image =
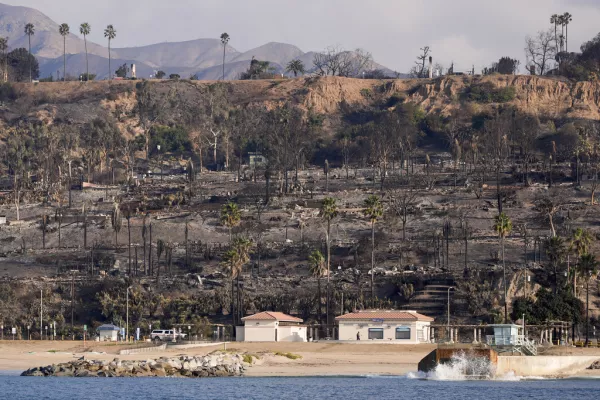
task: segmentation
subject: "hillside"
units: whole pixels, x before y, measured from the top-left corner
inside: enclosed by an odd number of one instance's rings
[[[553,135],[559,150],[576,128],[596,127],[600,114],[600,84],[524,76],[450,77],[429,80],[375,80],[332,77],[218,82],[184,80],[44,83],[5,85],[0,110],[0,132],[6,154],[5,168],[15,158],[15,151],[30,150],[25,167],[38,182],[25,181],[21,203],[12,200],[11,182],[6,182],[0,209],[10,223],[0,230],[0,270],[13,294],[10,299],[11,320],[26,321],[30,295],[42,284],[56,295],[45,304],[58,315],[65,297],[65,275],[79,269],[75,318],[80,325],[111,320],[104,306],[119,299],[131,279],[150,303],[162,295],[162,309],[144,309],[138,316],[172,325],[181,301],[198,306],[180,322],[202,315],[214,323],[229,323],[229,279],[223,263],[231,233],[251,237],[255,251],[241,273],[245,315],[267,308],[300,315],[311,324],[323,319],[314,298],[319,284],[308,268],[307,256],[324,245],[324,221],[318,214],[324,197],[333,197],[340,211],[332,225],[332,303],[331,312],[370,307],[415,309],[445,322],[447,286],[457,288],[452,295],[452,321],[468,324],[497,321],[502,312],[502,265],[507,265],[507,303],[512,310],[515,298],[532,302],[549,297],[537,289],[557,287],[561,302],[584,300],[580,279],[575,300],[562,280],[564,265],[557,276],[541,244],[554,228],[567,244],[575,227],[589,230],[591,237],[600,237],[600,218],[589,198],[594,183],[588,172],[579,187],[574,184],[572,158],[577,146],[567,149],[548,170],[543,143],[537,141],[527,172],[523,174],[524,156],[516,150],[497,175],[491,173],[488,155],[497,147],[485,145],[498,132],[517,150],[526,136]],[[448,153],[446,135],[449,123],[439,130],[410,130],[412,118],[434,123],[457,111],[466,113],[459,133],[482,137],[481,156],[476,162],[469,152],[461,169]],[[182,143],[169,152],[151,154],[147,160],[140,149],[130,157],[132,139],[149,131],[155,139],[164,132],[199,144]],[[506,263],[499,262],[498,239],[492,227],[501,205],[515,227],[506,240]],[[375,267],[371,275],[372,225],[360,210],[374,194],[386,210],[375,226]],[[294,156],[309,148],[305,163],[288,166],[290,189],[286,194],[280,158],[286,132]],[[270,169],[253,169],[240,156],[252,150],[252,141],[264,146]],[[554,315],[543,301],[528,318],[572,320],[571,308],[558,305]],[[64,189],[70,160],[76,177],[90,182],[91,188],[72,191],[72,207],[65,207],[70,190]],[[221,218],[222,205],[230,201],[239,205],[241,223],[230,231]],[[213,156],[207,123],[232,131],[229,140],[220,142]],[[345,169],[340,161],[344,143],[336,138],[342,128],[351,135],[354,152]],[[412,132],[417,146],[413,167],[402,161],[402,145]],[[510,87],[509,95],[488,101],[473,95],[479,88],[494,93]],[[559,208],[550,226],[539,201],[555,202]],[[408,226],[398,221],[398,203],[407,198]],[[112,221],[116,203],[127,217],[120,231]],[[376,161],[392,148],[391,168],[382,172]],[[497,119],[478,131],[472,121],[481,116]],[[191,159],[199,172],[193,180],[182,167]],[[538,116],[523,130],[516,116]],[[140,101],[143,115],[152,118],[153,127],[146,131],[140,117]],[[591,314],[597,316],[600,302],[595,294],[591,296]],[[230,162],[226,171],[213,171],[228,155]],[[212,104],[224,118],[210,120]],[[323,173],[324,158],[332,164],[328,176]],[[374,119],[402,114],[411,119]],[[151,222],[151,251],[145,230]],[[507,113],[513,126],[499,124]],[[596,255],[600,245],[594,240],[589,247]],[[160,256],[159,243],[173,256]],[[297,117],[290,128],[283,116]],[[136,178],[132,182],[127,165],[132,165]],[[368,301],[372,281],[375,303]],[[93,159],[100,149],[105,157]],[[294,105],[270,113],[281,105]],[[448,235],[444,246],[442,226]],[[525,270],[532,282],[522,277]]]
[[[446,114],[461,107],[470,107],[480,112],[497,108],[499,103],[482,104],[466,102],[461,98],[468,88],[487,83],[499,88],[512,86],[515,90],[515,99],[503,105],[511,105],[524,112],[557,120],[587,119],[600,120],[600,82],[582,82],[574,83],[547,78],[524,76],[492,76],[488,77],[447,77],[430,80],[368,80],[332,77],[291,79],[280,81],[254,80],[226,82],[228,102],[234,107],[245,107],[250,104],[270,107],[288,100],[305,109],[324,115],[326,127],[331,130],[336,126],[343,114],[341,105],[345,103],[357,108],[375,106],[380,103],[384,103],[392,96],[397,96],[405,102],[415,102],[426,112]],[[1,114],[4,121],[18,118],[37,119],[54,118],[62,120],[67,114],[69,119],[83,123],[108,110],[112,110],[118,104],[131,108],[135,102],[136,82],[113,82],[111,87],[105,82],[93,82],[86,84],[69,82],[65,83],[41,83],[34,86],[23,84],[15,85],[19,98],[13,103],[6,104]],[[149,81],[151,90],[157,93],[168,91],[176,94],[178,98],[193,101],[200,98],[203,90],[215,82],[166,81]],[[92,109],[80,114],[78,110],[88,104],[93,105]],[[213,77],[219,76],[219,67],[214,67]],[[127,118],[136,119],[135,115],[131,114]]]

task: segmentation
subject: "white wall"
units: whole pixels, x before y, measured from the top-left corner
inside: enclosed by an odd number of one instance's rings
[[[245,323],[243,336],[245,341],[250,342],[254,342],[275,341],[275,330],[278,323],[275,321],[246,321]]]
[[[499,356],[496,371],[496,376],[501,376],[509,373],[513,373],[517,376],[569,376],[583,370],[599,359],[600,357],[596,356],[537,356],[533,357],[529,356]]]
[[[307,328],[304,326],[278,326],[278,341],[289,342],[307,342]]]
[[[307,342],[307,328],[303,326],[291,325],[293,326],[279,326],[279,322],[275,321],[246,321],[244,327],[236,327],[236,341],[257,342],[271,342],[280,341],[291,342],[289,341],[303,342]]]
[[[99,340],[102,341],[117,341],[118,339],[118,332],[116,331],[99,331]]]
[[[430,322],[405,321],[388,321],[381,323],[366,321],[339,321],[339,340],[349,340],[356,341],[357,336],[357,332],[360,332],[360,341],[369,340],[369,328],[382,328],[384,333],[384,339],[381,341],[393,341],[396,343],[404,343],[411,344],[420,343],[417,333],[418,328],[423,330],[423,342],[427,341],[427,331],[425,327],[430,325]],[[411,327],[410,339],[396,340],[396,327]]]

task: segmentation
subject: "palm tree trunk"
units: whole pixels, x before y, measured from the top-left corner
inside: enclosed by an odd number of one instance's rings
[[[86,81],[89,81],[89,69],[88,56],[87,43],[87,39],[85,34],[84,36],[84,41],[86,56]]]
[[[585,346],[588,347],[589,343],[589,327],[590,323],[589,312],[589,277],[587,278],[586,287],[586,337]]]
[[[319,275],[318,280],[318,318],[319,324],[322,324],[322,304],[321,285],[321,279]]]
[[[231,283],[231,307],[232,325],[232,329],[235,329],[236,324],[235,307],[235,298],[234,294],[235,288],[234,282],[235,282],[234,278],[232,276]]]
[[[375,263],[374,259],[375,245],[374,238],[375,240],[374,233],[375,233],[374,228],[375,224],[373,220],[372,222],[372,241],[371,262],[371,305],[372,309],[374,306],[374,302],[375,298],[374,293],[374,276],[375,272],[374,269]]]
[[[63,82],[66,82],[66,36],[63,36]]]
[[[504,296],[504,323],[508,322],[507,316],[507,312],[508,308],[507,303],[507,286],[506,277],[505,256],[505,240],[503,235],[501,239],[501,244],[503,272],[503,276]]]
[[[226,49],[226,44],[224,43],[223,60],[223,65],[222,70],[223,68],[222,80],[225,80],[225,65]]]
[[[110,41],[110,38],[108,41],[108,46],[109,64],[109,81],[113,80],[112,79],[111,58]]]
[[[29,45],[29,64],[30,80],[30,84],[32,81],[32,70],[31,53],[31,36],[29,33],[28,37]]]

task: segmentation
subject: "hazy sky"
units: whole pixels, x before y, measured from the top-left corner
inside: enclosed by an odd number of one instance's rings
[[[89,22],[92,27],[91,40],[103,44],[102,30],[108,24],[113,24],[118,32],[113,47],[137,46],[167,41],[178,41],[209,37],[218,38],[224,30],[232,36],[230,44],[238,50],[244,51],[271,41],[291,43],[306,51],[322,49],[329,45],[338,45],[347,49],[364,48],[371,52],[377,61],[392,69],[404,72],[409,70],[421,46],[430,45],[434,60],[447,66],[454,60],[456,70],[468,70],[474,63],[477,70],[502,56],[524,59],[524,36],[550,27],[549,18],[552,13],[571,12],[574,21],[569,25],[569,49],[574,50],[600,32],[600,0],[169,0],[138,0],[134,1],[114,0],[0,0],[11,4],[37,8],[58,23],[65,22],[77,27],[81,22]]]

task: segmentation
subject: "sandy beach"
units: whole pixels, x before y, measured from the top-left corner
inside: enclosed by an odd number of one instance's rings
[[[220,345],[179,350],[175,349],[131,355],[118,355],[118,351],[128,346],[111,344],[89,343],[84,347],[82,342],[62,341],[1,341],[0,346],[0,371],[22,371],[29,368],[74,360],[83,356],[87,359],[102,360],[111,360],[117,357],[123,360],[143,360],[165,356],[170,357],[178,355],[204,355],[216,350],[226,349],[230,351],[251,353],[260,356],[259,361],[245,372],[247,376],[321,376],[344,375],[403,375],[416,370],[418,362],[437,346],[429,344],[423,345],[374,344],[366,343],[357,344],[323,343],[229,343]],[[579,355],[600,356],[600,349],[553,348],[546,351],[544,355]],[[600,370],[584,370],[576,376],[600,377]],[[302,358],[294,360],[281,356],[273,355],[277,352],[299,354]]]

